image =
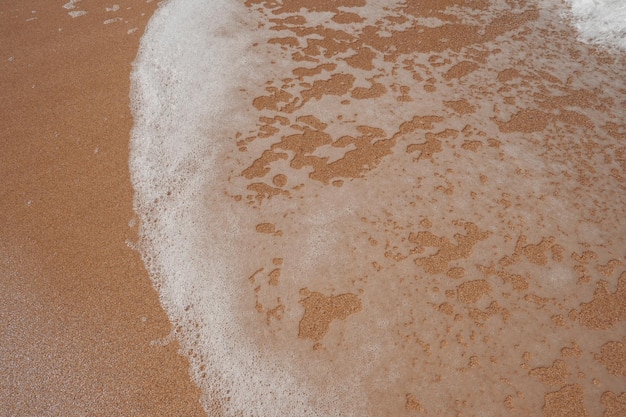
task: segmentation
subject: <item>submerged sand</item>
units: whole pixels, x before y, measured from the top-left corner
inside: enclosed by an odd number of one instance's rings
[[[169,97],[174,114],[142,126],[133,138],[143,255],[157,280],[169,317],[178,325],[205,403],[225,415],[467,415],[610,415],[624,403],[621,351],[624,345],[625,226],[624,159],[624,55],[580,44],[558,5],[548,2],[384,2],[351,0],[340,2],[249,0],[244,7],[228,12],[212,32],[211,17],[195,29],[217,53],[204,61],[184,48],[169,48],[165,18],[139,62],[146,75],[155,76],[151,62],[165,62],[158,96],[151,90],[142,97]],[[229,99],[203,102],[196,95],[222,94]],[[202,22],[196,10],[185,22]],[[175,121],[199,123],[196,130]],[[214,90],[196,90],[206,81]],[[185,63],[167,61],[171,53]]]

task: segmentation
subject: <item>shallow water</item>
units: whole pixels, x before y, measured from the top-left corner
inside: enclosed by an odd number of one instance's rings
[[[207,410],[222,415],[503,415],[553,415],[570,406],[570,415],[595,415],[625,401],[623,391],[626,277],[625,177],[626,173],[624,56],[579,43],[575,29],[562,18],[564,9],[545,2],[494,1],[400,2],[349,0],[334,2],[249,0],[245,6],[226,2],[166,2],[152,19],[134,67],[132,92],[135,120],[131,149],[131,168],[141,235],[140,250],[191,364]]]

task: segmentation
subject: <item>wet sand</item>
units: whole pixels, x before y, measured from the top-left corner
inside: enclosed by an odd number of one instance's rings
[[[544,22],[545,36],[555,39],[544,56],[532,53],[545,45],[523,25],[538,19],[536,11],[525,10],[494,19],[482,30],[462,23],[443,34],[439,29],[397,30],[408,19],[423,18],[416,9],[394,10],[382,23],[393,36],[381,36],[366,27],[355,36],[323,29],[272,2],[248,1],[249,8],[259,8],[277,35],[267,43],[293,59],[277,60],[267,83],[252,87],[245,105],[258,119],[234,138],[220,171],[232,174],[223,190],[235,213],[251,214],[242,241],[256,235],[262,249],[242,247],[244,275],[232,277],[241,288],[241,315],[267,356],[299,356],[305,378],[324,388],[332,375],[352,392],[354,359],[377,366],[362,382],[369,402],[363,409],[374,415],[469,415],[479,411],[515,415],[619,416],[626,408],[624,352],[626,285],[624,219],[624,88],[609,91],[578,84],[580,75],[593,76],[593,68],[609,68],[598,76],[608,81],[625,62],[573,43],[574,34]],[[155,4],[121,4],[117,11],[78,3],[72,10],[38,1],[27,6],[13,2],[3,6],[0,66],[3,99],[0,172],[5,185],[0,191],[1,366],[0,415],[202,415],[199,390],[189,381],[187,360],[177,354],[177,343],[160,343],[172,330],[139,257],[125,242],[136,240],[127,159],[131,117],[128,108],[129,72],[142,30]],[[318,225],[303,208],[300,222],[287,220],[289,201],[315,197],[323,194]],[[338,11],[333,3],[303,1],[292,4],[327,10],[339,26],[360,23],[362,16]],[[376,362],[367,347],[388,349],[390,361]],[[334,100],[330,115],[322,105],[299,111],[305,103],[318,103],[324,97]],[[345,206],[358,215],[320,218]],[[549,67],[554,56],[576,66],[580,69]],[[300,266],[313,249],[320,250],[316,265]],[[302,243],[302,224],[320,241]],[[216,407],[231,401],[229,391],[216,394]],[[351,204],[344,195],[359,195],[369,208]],[[431,18],[455,19],[434,5]],[[345,132],[341,121],[354,117],[355,132]],[[515,47],[523,43],[519,63],[513,63]],[[205,373],[199,381],[210,387],[214,381]],[[505,38],[497,53],[490,43]],[[415,52],[415,61],[398,58]],[[386,111],[398,120],[379,118]],[[396,179],[417,178],[414,185]],[[213,401],[204,390],[205,405]]]
[[[6,1],[0,7],[0,179],[0,412],[2,416],[21,416],[204,415],[199,402],[199,392],[188,376],[188,361],[178,354],[178,343],[152,343],[163,340],[172,330],[138,254],[125,243],[137,237],[128,222],[133,218],[132,193],[128,169],[128,145],[132,120],[129,108],[129,74],[142,31],[157,3],[121,1],[114,3],[76,3],[74,10],[63,8],[61,2],[35,1]],[[87,10],[86,14],[73,18],[67,13]]]
[[[625,413],[624,362],[626,263],[624,108],[624,58],[581,43],[562,17],[563,5],[538,1],[409,1],[391,5],[384,1],[249,0],[230,16],[196,18],[198,6],[159,30],[143,60],[147,86],[146,115],[163,114],[157,125],[138,118],[145,134],[133,138],[134,171],[144,175],[137,183],[145,256],[159,280],[168,315],[183,328],[181,342],[192,353],[192,368],[206,400],[215,399],[226,415],[386,416],[415,415],[615,416]],[[186,49],[168,41],[181,22],[200,22],[188,29],[207,45],[223,44],[197,60],[198,43]],[[208,63],[228,61],[231,56],[246,57],[214,72]],[[167,97],[172,105],[164,115],[155,97]],[[161,71],[152,71],[154,62],[164,63]],[[225,100],[194,99],[218,96]]]

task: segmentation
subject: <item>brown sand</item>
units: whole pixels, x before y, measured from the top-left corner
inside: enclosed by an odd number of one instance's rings
[[[404,378],[413,385],[395,387],[407,412],[432,414],[482,408],[486,397],[501,404],[486,406],[518,414],[624,416],[626,398],[623,392],[625,298],[626,281],[622,237],[604,226],[606,245],[552,237],[548,220],[516,226],[519,213],[533,212],[522,189],[492,194],[498,177],[487,168],[471,183],[449,169],[441,176],[435,166],[454,157],[476,167],[496,157],[506,166],[497,136],[540,133],[556,122],[593,131],[589,118],[567,109],[573,105],[602,108],[599,91],[580,92],[553,74],[507,68],[496,76],[503,103],[515,107],[494,119],[499,128],[492,137],[470,125],[444,129],[442,116],[416,115],[401,125],[397,134],[386,138],[382,129],[360,125],[359,137],[332,138],[327,124],[311,115],[295,117],[298,106],[326,95],[364,100],[395,92],[399,103],[414,100],[415,92],[405,85],[387,87],[372,77],[370,88],[356,86],[356,77],[341,72],[310,83],[297,102],[288,87],[270,87],[252,102],[256,109],[281,112],[260,129],[258,135],[240,142],[238,151],[254,153],[259,138],[275,135],[288,124],[300,131],[262,150],[242,173],[249,194],[234,199],[250,205],[269,204],[270,199],[298,194],[297,171],[288,177],[275,167],[292,150],[291,171],[311,167],[311,180],[348,189],[348,183],[389,162],[385,159],[401,139],[424,173],[433,172],[423,183],[432,199],[454,208],[453,195],[469,191],[471,199],[499,197],[489,214],[495,223],[508,221],[509,233],[498,237],[470,221],[429,212],[418,194],[420,226],[399,224],[389,214],[384,225],[362,218],[373,226],[393,225],[396,240],[383,245],[374,228],[369,241],[376,255],[369,277],[400,278],[397,289],[420,289],[405,305],[421,307],[401,329],[408,342],[400,347],[416,356],[415,374]],[[0,191],[2,209],[0,356],[0,415],[200,415],[199,394],[189,381],[186,361],[176,354],[177,344],[152,344],[171,330],[139,259],[123,242],[136,237],[127,222],[133,217],[127,165],[128,134],[132,121],[127,109],[128,76],[140,34],[154,5],[144,3],[145,11],[127,3],[111,12],[86,0],[70,11],[87,10],[89,14],[72,19],[60,5],[11,3],[3,5],[0,63],[3,79],[1,166],[5,186]],[[496,21],[484,33],[460,24],[444,37],[438,28],[419,34],[409,29],[384,38],[366,31],[353,45],[359,52],[345,61],[356,70],[371,70],[375,50],[393,62],[397,54],[457,52],[467,45],[488,42],[527,21],[538,19],[534,10]],[[325,359],[340,336],[328,330],[332,321],[374,331],[376,326],[366,316],[376,299],[393,299],[391,290],[332,296],[312,290],[303,291],[300,339],[310,342],[316,355]],[[477,50],[473,57],[455,55],[455,63],[434,54],[426,67],[427,79],[415,68],[412,80],[433,96],[443,100],[446,85],[468,88],[470,100],[450,96],[442,104],[458,115],[474,115],[483,93],[458,81],[478,71],[485,58]],[[266,269],[253,264],[254,305],[266,327],[288,322],[290,305],[274,295],[288,294],[289,257],[268,252]],[[604,164],[588,165],[583,150],[592,155],[595,143],[584,144],[589,149],[553,145],[559,137],[545,136],[548,157],[576,162],[580,185],[563,199],[582,213],[577,200],[586,195],[607,196],[592,187],[607,177]],[[310,47],[293,53],[293,60],[317,60],[318,68],[296,68],[292,74],[302,78],[335,70],[336,63],[323,63],[313,38]],[[295,235],[282,220],[270,217],[255,230],[271,240]],[[337,12],[334,22],[357,22],[359,14],[338,12],[336,3],[290,1],[278,14],[302,4]],[[592,221],[622,227],[620,207],[611,207],[621,193],[598,212],[590,210]],[[534,277],[561,276],[566,269],[580,275],[563,298],[560,286]],[[311,154],[316,147],[358,148],[333,162]],[[606,148],[605,165],[613,158],[623,164],[609,172],[622,182],[624,149],[614,150],[613,142]],[[613,138],[623,137],[623,125],[607,124],[602,127]],[[383,410],[389,392],[374,392],[373,402]],[[542,85],[546,99],[521,88],[527,85]],[[342,42],[322,45],[331,55],[341,52]],[[462,216],[485,223],[484,215],[469,209]],[[295,48],[293,38],[275,38],[272,42]],[[259,271],[269,272],[267,286],[261,288]],[[600,61],[607,58],[584,50],[584,57]],[[401,282],[417,268],[420,280]],[[249,5],[275,6],[273,2],[249,1]],[[540,180],[521,169],[515,175]],[[438,401],[440,392],[451,394],[445,401]],[[456,391],[452,381],[461,381],[464,387]],[[388,315],[402,309],[390,304]],[[366,281],[352,281],[355,291]],[[517,325],[526,332],[518,338]],[[418,303],[425,293],[430,301]],[[432,17],[442,12],[433,6]],[[418,14],[409,7],[403,13]]]
[[[127,166],[129,135],[132,124],[128,98],[130,70],[144,26],[157,4],[118,0],[119,10],[104,10],[108,3],[78,3],[74,11],[85,10],[87,14],[73,19],[59,2],[9,0],[0,5],[0,121],[0,321],[0,415],[143,415],[203,415],[198,391],[190,381],[187,360],[177,354],[178,344],[152,344],[168,335],[171,328],[137,253],[124,243],[136,233],[128,225],[133,216],[132,193]],[[103,25],[105,19],[123,18]]]

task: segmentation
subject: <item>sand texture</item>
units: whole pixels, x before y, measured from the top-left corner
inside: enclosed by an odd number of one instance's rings
[[[210,14],[199,6],[178,22],[177,7],[156,15],[145,35],[153,34],[130,70],[154,3],[98,5],[87,0],[66,4],[8,2],[2,6],[0,25],[0,130],[0,415],[202,415],[221,416],[473,416],[616,417],[626,415],[626,55],[582,44],[553,1],[509,0],[477,1],[249,0]],[[128,109],[130,90],[139,116],[134,122]],[[188,28],[195,36],[176,38]]]
[[[562,5],[539,1],[412,1],[395,3],[372,1],[248,0],[244,6],[231,7],[217,20],[199,18],[198,5],[186,19],[213,53],[200,57],[198,43],[187,49],[169,40],[177,34],[164,17],[140,61],[145,75],[162,74],[162,83],[142,95],[161,117],[142,126],[130,154],[136,173],[144,259],[158,282],[168,315],[178,325],[205,403],[223,415],[388,416],[423,415],[602,416],[623,408],[623,349],[626,332],[626,200],[624,55],[584,45],[562,15]],[[153,97],[167,97],[173,104],[163,114]],[[160,17],[175,15],[174,6]]]
[[[78,2],[74,11],[88,11],[74,19],[60,2],[36,1],[6,1],[0,7],[0,214],[0,416],[126,416],[203,415],[198,391],[189,380],[187,360],[177,354],[177,344],[152,344],[168,336],[171,328],[138,255],[124,241],[136,239],[128,223],[133,218],[132,193],[127,165],[129,133],[132,125],[128,99],[130,65],[135,56],[140,35],[156,4],[122,1],[116,11],[106,11],[104,2]]]

